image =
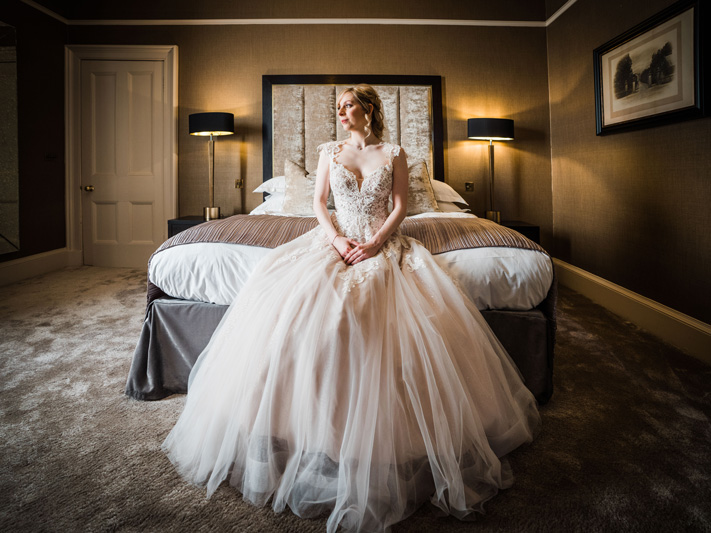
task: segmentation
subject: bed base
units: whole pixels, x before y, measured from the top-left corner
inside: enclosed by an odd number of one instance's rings
[[[196,360],[210,339],[228,306],[175,299],[157,299],[150,304],[134,356],[124,393],[138,400],[158,400],[174,394],[186,394],[189,374]],[[545,301],[536,308],[528,311],[485,310],[482,314],[518,367],[527,385],[540,404],[547,403],[553,392],[552,372],[555,337],[555,307],[557,296],[557,287],[555,279]]]

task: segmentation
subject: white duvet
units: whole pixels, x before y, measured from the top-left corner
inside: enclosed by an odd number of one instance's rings
[[[489,309],[526,310],[533,308],[544,300],[553,280],[553,272],[550,258],[541,252],[503,247],[491,247],[451,251],[434,256],[439,265],[457,279],[461,288],[480,310]],[[149,266],[149,280],[168,295],[181,299],[228,305],[233,301],[258,263],[271,249],[235,244],[213,243],[191,243],[168,248],[153,256]],[[416,216],[474,216],[470,215],[444,213],[430,213]]]

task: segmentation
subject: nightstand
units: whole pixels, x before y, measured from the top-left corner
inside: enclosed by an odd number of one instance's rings
[[[540,245],[540,226],[530,224],[525,222],[519,221],[502,221],[500,225],[507,227],[516,231]]]
[[[196,216],[185,216],[174,219],[168,220],[168,238],[172,237],[185,230],[189,228],[205,222],[205,221],[202,215]]]

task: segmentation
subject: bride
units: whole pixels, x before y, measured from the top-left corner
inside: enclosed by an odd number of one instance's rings
[[[329,514],[326,530],[381,531],[412,514],[427,499],[445,513],[464,519],[513,480],[503,456],[531,439],[540,422],[534,398],[523,384],[517,369],[472,302],[465,296],[420,243],[397,231],[406,213],[408,178],[406,156],[401,147],[380,141],[384,126],[380,99],[370,86],[361,85],[345,90],[338,98],[338,119],[351,138],[321,145],[314,206],[320,227],[278,248],[265,258],[231,306],[191,372],[186,407],[162,448],[187,481],[206,486],[209,497],[225,479],[253,504],[281,511],[287,506],[301,518]],[[330,190],[337,207],[331,216],[326,206]]]

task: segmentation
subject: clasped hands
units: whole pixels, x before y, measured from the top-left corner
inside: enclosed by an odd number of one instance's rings
[[[364,260],[375,256],[382,246],[371,240],[365,243],[360,243],[357,241],[339,235],[334,238],[333,245],[347,264],[354,265]]]

